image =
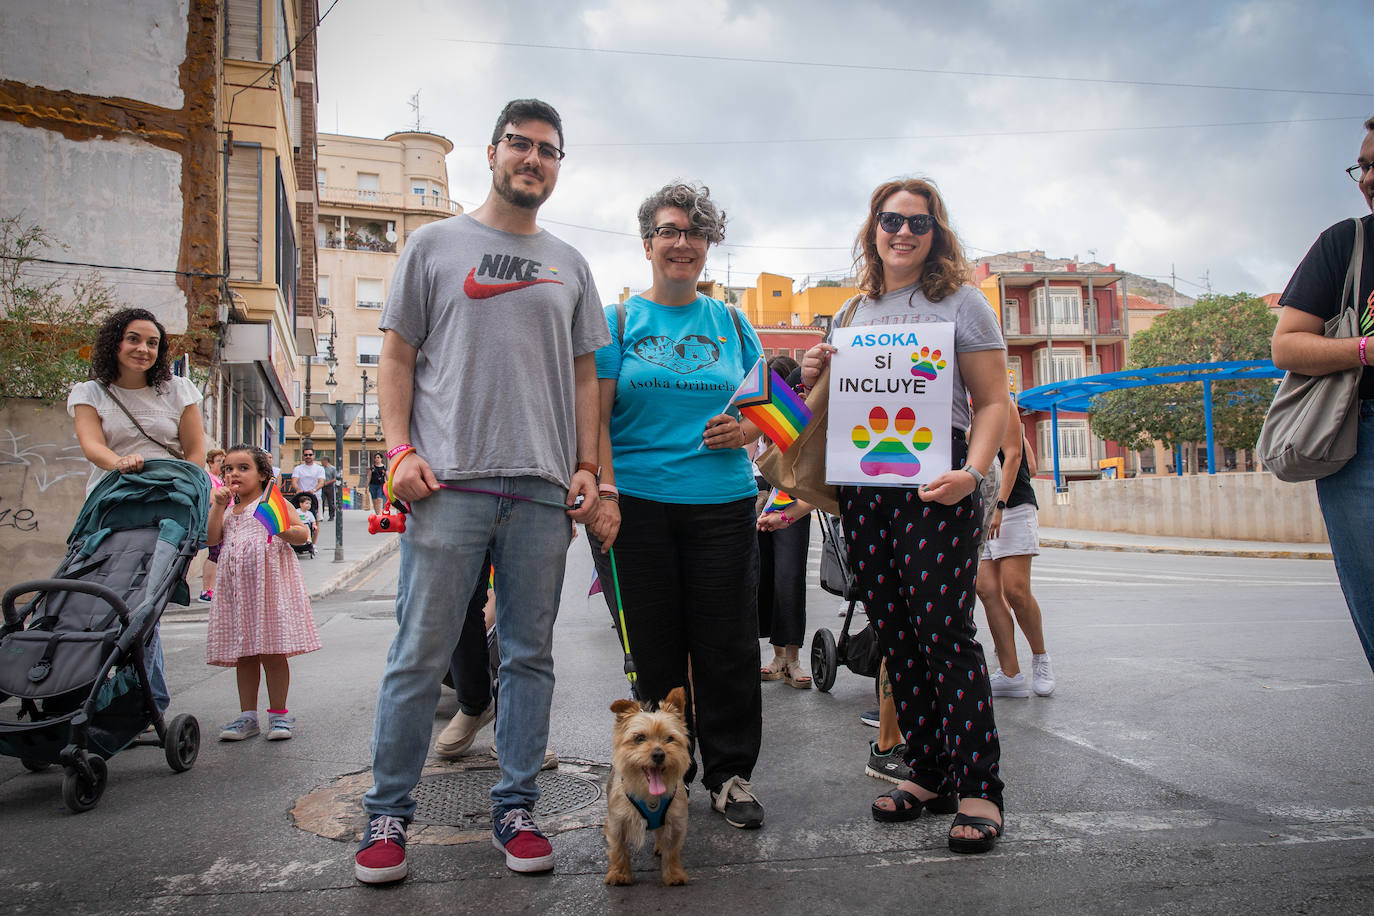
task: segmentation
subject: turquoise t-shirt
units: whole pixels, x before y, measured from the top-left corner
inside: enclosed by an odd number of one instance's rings
[[[741,316],[739,331],[725,303],[700,295],[695,302],[684,306],[665,306],[636,295],[625,302],[626,326],[623,335],[618,334],[616,305],[605,307],[612,343],[596,352],[598,378],[616,380],[616,395],[610,423],[616,487],[626,494],[659,502],[697,504],[721,503],[753,496],[758,492],[746,450],[698,448],[708,419],[722,413],[738,414],[725,408],[747,372],[762,355],[761,344],[751,325]]]

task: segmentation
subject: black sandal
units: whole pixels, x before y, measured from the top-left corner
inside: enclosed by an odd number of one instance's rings
[[[989,818],[973,816],[958,812],[951,827],[974,827],[981,835],[975,839],[949,836],[948,841],[949,848],[954,852],[970,854],[986,853],[992,849],[1003,832],[1003,824]]]
[[[937,796],[924,802],[917,798],[914,794],[900,788],[894,788],[878,798],[892,798],[895,808],[891,810],[879,807],[875,802],[871,807],[872,816],[875,821],[884,822],[904,822],[919,818],[924,810],[942,814],[957,812],[958,800],[956,795]]]

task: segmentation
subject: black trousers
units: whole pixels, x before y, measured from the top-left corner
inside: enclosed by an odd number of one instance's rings
[[[459,639],[451,657],[450,674],[460,709],[468,715],[476,716],[488,707],[493,699],[495,686],[486,633],[484,610],[487,599],[491,558],[489,552],[485,559],[481,576],[468,602]]]
[[[914,488],[844,486],[839,493],[841,514],[849,541],[849,555],[871,619],[875,620],[893,691],[899,725],[907,745],[907,762],[913,769],[913,781],[928,791],[989,799],[1001,807],[1000,750],[984,653],[975,636],[974,612],[977,557],[983,514],[979,490],[952,506],[921,502]],[[954,442],[954,466],[961,465],[967,447],[958,438]]]
[[[720,504],[668,504],[620,494],[622,523],[614,551],[629,640],[642,696],[647,701],[662,700],[673,687],[687,686],[690,670],[692,702],[689,707],[689,725],[701,751],[702,783],[713,791],[732,776],[750,779],[761,745],[761,690],[758,669],[757,616],[758,556],[753,497]]]
[[[758,606],[760,622],[760,636],[769,636],[772,646],[804,646],[806,631],[806,595],[811,519],[809,515],[778,531],[758,532],[760,563]]]

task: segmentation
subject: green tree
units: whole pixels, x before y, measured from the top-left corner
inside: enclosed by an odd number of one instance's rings
[[[0,217],[0,398],[22,397],[54,401],[64,399],[72,386],[88,377],[89,351],[102,317],[116,306],[113,290],[94,276],[52,275],[53,265],[40,263],[51,249],[65,249],[39,226],[23,224],[18,217]]]
[[[1263,301],[1244,292],[1235,295],[1202,297],[1192,306],[1168,312],[1131,339],[1128,369],[1197,363],[1264,359],[1270,356],[1270,341],[1277,319]],[[1094,398],[1089,417],[1094,434],[1134,450],[1146,449],[1158,439],[1171,449],[1183,444],[1205,440],[1203,384],[1195,382],[1118,390]],[[1274,379],[1223,381],[1212,384],[1213,422],[1217,444],[1236,449],[1253,448],[1276,387]]]

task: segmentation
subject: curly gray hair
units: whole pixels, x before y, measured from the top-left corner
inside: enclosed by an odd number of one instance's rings
[[[675,182],[667,185],[643,201],[638,210],[638,218],[641,238],[649,238],[655,228],[654,220],[659,210],[668,207],[682,209],[687,214],[692,227],[706,229],[710,243],[718,243],[723,241],[726,215],[710,198],[709,188],[704,185]]]

